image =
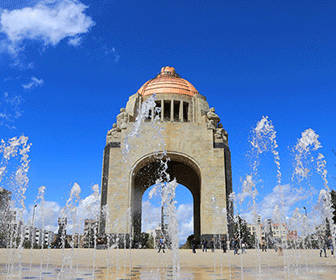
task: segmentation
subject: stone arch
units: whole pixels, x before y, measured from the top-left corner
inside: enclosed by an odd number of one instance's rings
[[[166,160],[168,157],[167,166],[167,172],[170,176],[171,180],[175,178],[177,182],[189,189],[193,197],[194,229],[194,233],[196,237],[200,237],[201,231],[201,174],[200,169],[197,163],[187,155],[180,153],[169,152],[164,156],[152,153],[143,157],[135,163],[130,174],[131,186],[131,198],[130,203],[132,227],[132,233],[136,236],[141,233],[142,197],[145,191],[154,184],[161,174],[160,165],[160,159]]]

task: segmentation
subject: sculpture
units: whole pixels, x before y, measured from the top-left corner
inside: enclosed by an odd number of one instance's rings
[[[228,134],[223,127],[223,126],[220,122],[218,125],[218,128],[215,129],[215,131],[214,135],[216,140],[224,140],[224,142],[227,142],[228,138]]]
[[[116,125],[118,124],[114,123],[111,130],[108,131],[108,136],[111,136],[113,140],[114,139],[119,139],[120,137],[121,129]]]
[[[215,109],[212,107],[207,113],[207,121],[208,119],[207,128],[210,129],[214,130],[216,129],[218,124],[220,120],[219,116],[215,113]]]
[[[120,112],[117,117],[117,127],[121,129],[125,129],[127,128],[128,118],[128,114],[126,113],[125,108],[121,108],[120,111]]]

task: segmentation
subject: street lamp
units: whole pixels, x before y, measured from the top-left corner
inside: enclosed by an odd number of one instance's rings
[[[35,210],[37,206],[37,204],[35,204],[33,208],[33,212],[32,221],[32,227],[34,227],[35,211]]]
[[[307,210],[305,206],[303,208],[305,211],[305,215],[307,218]]]
[[[34,229],[34,224],[35,214],[35,210],[37,206],[37,204],[35,204],[33,208],[32,222],[31,225],[31,248],[33,248],[33,245],[34,247],[36,236],[35,238],[36,231]]]

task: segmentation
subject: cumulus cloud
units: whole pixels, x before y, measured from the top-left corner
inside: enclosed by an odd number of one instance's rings
[[[263,219],[267,218],[271,218],[275,220],[279,219],[278,215],[281,207],[282,207],[281,213],[286,216],[290,216],[291,212],[294,210],[295,206],[298,202],[303,201],[312,194],[302,189],[293,188],[288,184],[284,185],[278,185],[273,188],[272,192],[265,196],[261,202],[257,206],[257,214],[261,216]],[[242,212],[242,215],[248,222],[253,223],[254,219],[252,211]]]
[[[8,93],[9,92],[5,92],[1,95],[0,93],[0,126],[2,125],[7,127],[10,128],[14,128],[13,123],[15,120],[19,118],[22,114],[22,112],[21,105],[23,101],[22,97],[17,95],[13,96]]]
[[[87,6],[77,0],[40,0],[33,6],[28,6],[20,9],[8,10],[2,10],[0,17],[0,32],[5,35],[6,40],[1,42],[1,49],[6,48],[11,54],[15,55],[24,48],[23,42],[27,40],[41,41],[44,46],[54,46],[64,39],[68,39],[68,44],[75,46],[80,45],[80,36],[88,31],[95,24],[91,17],[85,14]]]
[[[193,233],[193,204],[179,204],[176,210],[176,214],[178,222],[178,227],[179,227],[178,231],[179,239],[180,244],[184,243],[189,235]],[[161,222],[161,207],[155,207],[149,200],[145,200],[142,205],[142,224],[143,226],[142,231],[147,232],[155,229],[159,227]]]
[[[187,239],[187,237],[193,233],[193,225],[194,227],[193,220],[193,205],[191,204],[179,204],[177,208],[177,217],[179,224],[179,241],[182,245],[183,242],[184,244]]]
[[[43,205],[43,207],[41,203],[36,206],[35,212],[34,225],[37,227],[41,228],[44,226],[45,229],[51,231],[56,232],[58,227],[57,224],[57,220],[60,214],[61,208],[61,207],[57,202],[53,201],[44,201]],[[28,221],[30,222],[33,216],[33,213],[34,205],[30,205],[29,208]]]
[[[76,47],[80,45],[81,41],[81,37],[78,36],[78,37],[71,38],[68,40],[68,44],[73,46]]]
[[[40,201],[36,204],[34,224],[37,227],[42,228],[44,225],[44,228],[51,231],[56,232],[58,228],[58,223],[57,225],[58,218],[63,216],[63,215],[67,216],[68,221],[67,232],[72,233],[73,229],[76,231],[83,232],[84,219],[97,219],[100,209],[100,201],[99,186],[95,184],[92,188],[92,193],[70,206],[67,200],[67,206],[72,209],[77,209],[72,213],[71,210],[61,206],[60,204],[54,201]],[[34,203],[28,207],[29,211],[26,215],[26,221],[30,224],[32,220],[33,215]],[[79,185],[75,183],[74,186],[80,189]],[[73,208],[74,205],[77,208]]]
[[[38,87],[43,85],[44,84],[44,80],[42,79],[38,79],[38,78],[33,76],[28,83],[22,85],[23,88],[26,89],[30,89]]]
[[[114,59],[115,64],[116,63],[119,62],[120,56],[117,50],[115,49],[117,48],[111,47],[113,48],[109,48],[106,46],[103,47],[104,53],[106,55],[113,55]]]
[[[76,216],[74,221],[72,214],[74,213],[63,207],[58,203],[54,201],[39,201],[36,205],[34,222],[35,226],[49,230],[56,232],[58,228],[57,221],[58,218],[65,214],[68,218],[68,222],[67,231],[70,233],[77,231],[83,232],[84,219],[96,219],[99,217],[100,209],[100,202],[99,185],[93,185],[91,194],[71,205],[76,207]],[[179,240],[180,244],[184,243],[189,235],[193,233],[193,204],[179,204],[176,209],[176,213],[179,226]],[[142,231],[147,232],[155,229],[159,227],[161,222],[161,207],[154,206],[148,199],[142,203]],[[28,207],[28,210],[25,215],[27,224],[30,224],[33,216],[34,203]],[[80,188],[78,184],[74,184],[73,190],[76,186],[76,194],[80,195]],[[70,205],[68,200],[66,205]]]
[[[142,203],[142,230],[143,232],[147,232],[155,229],[159,227],[161,222],[161,209],[162,208],[158,207],[153,206],[149,200],[147,200]]]

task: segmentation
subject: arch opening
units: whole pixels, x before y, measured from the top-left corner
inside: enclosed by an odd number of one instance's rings
[[[138,236],[141,234],[142,224],[142,198],[145,191],[156,183],[156,181],[162,177],[162,165],[160,159],[153,156],[149,156],[138,163],[133,172],[131,194],[131,208],[132,232],[134,236]],[[186,187],[190,192],[193,199],[193,232],[196,238],[200,238],[201,229],[200,210],[201,178],[200,173],[196,164],[186,157],[179,155],[168,155],[170,160],[167,163],[167,169],[165,174],[169,174],[170,180],[176,179],[177,183]],[[168,181],[168,178],[162,178],[163,181]]]
[[[167,221],[168,217],[166,211],[166,207],[162,206],[161,187],[159,186],[153,185],[144,192],[142,199],[142,212],[141,233],[149,233],[154,239],[154,244],[158,244],[158,240],[161,235],[165,235],[167,230]],[[194,203],[192,194],[189,189],[182,185],[178,184],[175,191],[176,211],[176,216],[178,224],[178,233],[179,245],[185,244],[187,240],[187,237],[194,233],[193,216],[194,216],[193,209],[194,211],[193,205]]]

